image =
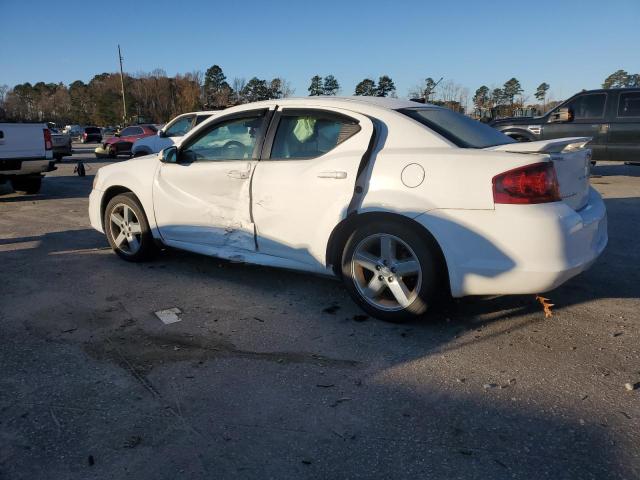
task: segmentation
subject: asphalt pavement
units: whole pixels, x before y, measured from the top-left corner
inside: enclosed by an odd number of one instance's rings
[[[75,145],[77,152],[45,178],[40,195],[0,194],[0,479],[209,479],[213,478],[286,479],[470,479],[640,479],[640,387],[640,329],[640,168],[605,161],[594,168],[592,183],[604,196],[608,212],[610,242],[602,258],[588,271],[546,295],[554,305],[553,316],[547,319],[534,296],[465,298],[442,306],[424,321],[396,326],[364,316],[337,281],[287,271],[226,262],[171,250],[149,264],[126,264],[110,251],[105,237],[90,228],[87,209],[93,174],[105,162],[94,159],[89,145]],[[180,321],[165,325],[153,312],[178,307]],[[85,160],[87,177],[73,175],[76,160]]]

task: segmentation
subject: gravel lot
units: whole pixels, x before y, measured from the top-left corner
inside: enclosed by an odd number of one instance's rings
[[[604,162],[594,169],[593,184],[604,194],[609,214],[609,246],[594,268],[547,295],[555,305],[553,317],[546,319],[533,296],[464,299],[441,308],[425,322],[394,326],[363,316],[337,281],[277,270],[229,263],[185,253],[168,252],[152,263],[135,265],[120,261],[107,247],[106,238],[89,228],[87,209],[93,174],[99,166],[87,146],[76,145],[87,164],[87,178],[75,177],[70,157],[45,179],[41,195],[4,194],[0,201],[0,478],[15,479],[396,478],[640,479],[640,388],[628,392],[624,383],[640,383],[640,167]],[[152,312],[179,306],[183,321],[165,326]]]

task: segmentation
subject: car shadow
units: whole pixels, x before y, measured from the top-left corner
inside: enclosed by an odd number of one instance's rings
[[[201,388],[194,383],[182,386],[182,403],[188,406],[177,420],[163,413],[144,433],[145,437],[162,437],[162,431],[175,430],[170,443],[158,442],[152,451],[124,449],[119,454],[134,470],[149,459],[151,477],[176,467],[168,460],[178,451],[197,451],[205,471],[232,474],[237,467],[236,455],[244,457],[243,478],[299,478],[306,475],[299,458],[313,458],[313,470],[318,478],[340,477],[339,472],[359,472],[368,478],[421,478],[427,468],[433,478],[476,477],[482,478],[615,479],[631,474],[609,432],[597,423],[582,423],[570,416],[548,415],[526,403],[508,400],[521,394],[509,382],[495,386],[496,394],[489,395],[480,388],[460,392],[438,388],[431,382],[421,386],[388,380],[393,371],[416,362],[437,362],[436,358],[545,321],[542,315],[531,319],[523,315],[539,308],[531,296],[462,299],[436,309],[428,322],[393,325],[364,319],[336,281],[288,271],[217,260],[169,249],[154,262],[130,265],[109,252],[104,236],[88,228],[0,239],[0,259],[7,273],[20,269],[24,277],[18,283],[5,283],[0,310],[30,282],[64,268],[64,275],[55,281],[56,299],[46,314],[24,317],[15,312],[5,318],[57,343],[69,320],[62,318],[68,309],[80,319],[88,313],[95,319],[72,327],[87,338],[86,353],[103,361],[110,361],[110,345],[117,340],[119,353],[113,361],[161,369],[180,361],[185,366],[224,361],[227,368],[208,374],[201,368],[195,373]],[[108,296],[118,295],[117,288],[102,290],[95,285],[125,285],[139,300],[184,297],[182,307],[189,312],[216,294],[210,279],[230,290],[240,290],[261,307],[247,316],[262,317],[274,306],[281,322],[274,330],[261,333],[268,352],[247,350],[211,334],[128,330],[121,316],[136,319],[126,310],[98,314]],[[56,445],[78,444],[67,456],[85,458],[93,451],[111,448],[110,428],[101,412],[70,412],[60,409],[55,415],[75,416],[91,423],[91,428],[38,430],[37,434],[10,421],[0,444],[6,453],[0,471],[35,474],[43,465],[10,440],[14,438],[40,452],[58,477],[72,478],[66,462],[59,462]],[[57,404],[75,404],[81,396],[85,404],[118,404],[115,419],[125,432],[139,429],[140,421],[154,411],[167,412],[160,392],[149,398],[154,402],[141,410],[136,386],[142,372],[105,389],[87,389],[82,369],[71,376],[64,373],[65,365],[38,366],[34,361],[25,363],[19,374],[35,382],[44,374],[67,379],[56,391]],[[570,281],[564,295],[557,291],[550,293],[558,308],[603,297],[638,294],[624,285],[637,262],[610,263],[604,270],[595,265],[588,287],[574,288],[584,282],[583,276]],[[301,328],[344,335],[358,327],[360,335],[342,346],[315,344],[313,352],[289,351],[282,343],[283,328],[295,329],[298,318]],[[294,379],[320,368],[325,372],[320,380],[300,383],[294,395],[276,379],[284,367]],[[193,445],[188,429],[172,427],[174,422],[208,426],[206,447]],[[30,382],[9,382],[8,395],[39,405],[44,399],[18,389]],[[20,417],[26,410],[38,422],[38,409],[11,403],[3,406],[1,416]],[[276,424],[261,414],[265,400],[280,419]],[[0,356],[23,355],[12,344]],[[249,377],[240,379],[230,366],[239,365]],[[228,462],[211,455],[211,449],[225,451]],[[340,386],[339,397],[334,388],[318,388],[317,383]],[[600,277],[610,268],[612,286]],[[284,452],[278,459],[267,458],[274,449]],[[617,211],[616,201],[608,200],[612,213]],[[212,285],[209,294],[197,286]],[[84,355],[75,348],[67,355]],[[189,478],[206,478],[195,471]],[[92,375],[96,376],[102,367],[93,367]],[[72,362],[86,363],[80,356]],[[145,379],[158,392],[164,391]],[[481,333],[491,325],[491,334]]]

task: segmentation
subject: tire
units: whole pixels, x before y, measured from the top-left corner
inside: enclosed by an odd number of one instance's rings
[[[54,153],[54,158],[56,162],[61,162],[64,156],[64,155],[60,153],[56,153],[55,155]]]
[[[143,209],[138,200],[133,193],[123,193],[111,199],[104,212],[104,231],[110,245],[116,254],[126,261],[135,262],[142,262],[151,259],[157,252],[157,248],[151,233],[147,219]],[[122,224],[120,228],[111,214],[117,215]]]
[[[35,176],[22,176],[16,177],[12,179],[12,186],[15,191],[21,191],[27,194],[36,194],[41,190],[42,177],[39,175]]]
[[[111,159],[116,159],[117,157],[117,148],[114,146],[109,146],[107,150],[107,157]]]
[[[433,301],[440,282],[438,257],[429,242],[415,229],[400,223],[380,221],[358,227],[349,237],[343,250],[342,261],[343,281],[348,291],[357,304],[370,315],[386,321],[399,322],[420,318],[425,314]],[[388,245],[388,250],[392,254],[383,255],[383,245]],[[399,273],[401,269],[406,270],[404,274]]]

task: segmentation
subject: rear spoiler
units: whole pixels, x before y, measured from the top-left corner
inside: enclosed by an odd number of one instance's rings
[[[592,137],[569,137],[564,138],[527,142],[523,142],[511,143],[487,148],[484,150],[509,152],[518,153],[556,153],[573,151],[585,148],[586,144],[592,140]]]

